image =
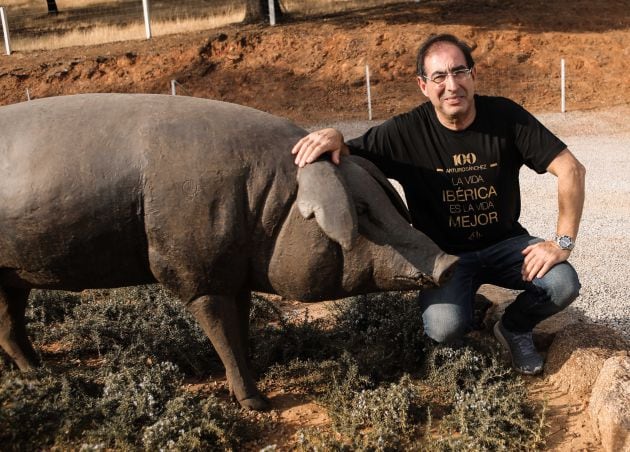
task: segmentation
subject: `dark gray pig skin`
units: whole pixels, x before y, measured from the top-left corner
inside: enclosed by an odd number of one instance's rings
[[[25,306],[31,288],[78,291],[93,288],[110,288],[159,282],[180,298],[204,329],[224,364],[231,392],[244,408],[265,409],[269,401],[258,391],[246,355],[251,291],[274,293],[293,300],[315,301],[377,291],[417,289],[441,283],[450,276],[458,258],[443,253],[430,239],[410,226],[405,206],[385,177],[367,160],[346,156],[339,166],[322,160],[297,170],[289,150],[307,132],[288,121],[250,108],[217,101],[178,96],[110,94],[90,94],[41,99],[0,108],[0,345],[23,371],[40,364],[25,329]]]

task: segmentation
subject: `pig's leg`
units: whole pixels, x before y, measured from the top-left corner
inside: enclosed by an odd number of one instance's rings
[[[246,351],[248,350],[249,338],[249,318],[251,306],[251,293],[247,291],[241,294],[240,294],[236,301],[236,306],[239,325],[239,330],[241,338],[241,341]]]
[[[251,375],[256,375],[253,371],[254,367],[253,367],[249,351],[250,314],[251,308],[251,293],[249,290],[242,293],[237,299],[237,313],[240,331],[240,340],[243,345],[246,356],[246,362]],[[262,393],[260,395],[267,404],[270,403],[269,399]]]
[[[15,362],[20,370],[24,371],[33,369],[39,365],[39,359],[26,333],[25,318],[25,313],[28,296],[30,291],[28,289],[0,288],[0,345],[4,350]]]
[[[242,407],[257,410],[263,410],[268,408],[269,403],[261,394],[256,387],[255,382],[249,369],[246,350],[248,345],[243,341],[243,311],[237,307],[237,301],[232,297],[217,295],[207,295],[198,298],[189,303],[187,307],[194,316],[210,339],[215,349],[219,355],[226,369],[226,374],[230,389]]]
[[[251,362],[249,358],[249,317],[251,305],[251,294],[249,291],[245,291],[236,297],[236,308],[238,327],[238,331],[240,343],[242,344],[243,350],[246,356],[246,361],[249,369],[252,370]]]

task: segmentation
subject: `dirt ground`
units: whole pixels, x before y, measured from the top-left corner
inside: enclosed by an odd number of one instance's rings
[[[480,92],[510,96],[535,113],[560,110],[559,78],[561,57],[565,59],[567,71],[567,110],[605,109],[630,103],[630,85],[627,81],[630,56],[630,11],[628,0],[593,1],[589,0],[528,1],[494,0],[463,2],[456,0],[424,0],[362,11],[288,21],[273,28],[260,25],[232,26],[223,29],[105,45],[0,55],[0,105],[25,101],[27,88],[31,98],[90,92],[170,93],[170,81],[176,79],[178,93],[239,103],[287,117],[303,125],[366,118],[365,65],[370,64],[374,119],[382,119],[406,110],[424,100],[415,83],[415,54],[419,41],[433,32],[452,32],[472,44],[478,68]],[[535,397],[549,399],[549,450],[598,450],[600,446],[590,430],[584,401],[572,400],[570,394],[559,393],[541,379],[532,380]],[[270,393],[274,408],[274,428],[252,445],[253,450],[273,443],[283,450],[295,443],[294,433],[300,428],[327,425],[326,412],[304,395],[285,393],[279,387]],[[499,299],[508,295],[498,292],[490,295]],[[317,311],[312,304],[308,311],[314,316]]]

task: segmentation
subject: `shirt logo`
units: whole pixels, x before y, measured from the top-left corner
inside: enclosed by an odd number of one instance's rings
[[[457,154],[453,155],[453,162],[455,166],[469,165],[473,165],[477,160],[477,158],[476,154],[472,153],[468,153],[466,154]]]

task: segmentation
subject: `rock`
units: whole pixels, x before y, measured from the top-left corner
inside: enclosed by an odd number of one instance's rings
[[[617,332],[607,327],[590,323],[576,323],[567,326],[557,333],[548,351],[545,372],[550,382],[564,392],[571,392],[577,397],[589,397],[593,386],[606,360],[619,353],[630,349],[630,344]]]
[[[593,387],[589,408],[593,430],[601,441],[605,451],[615,452],[630,451],[630,356],[626,353],[606,360]]]

